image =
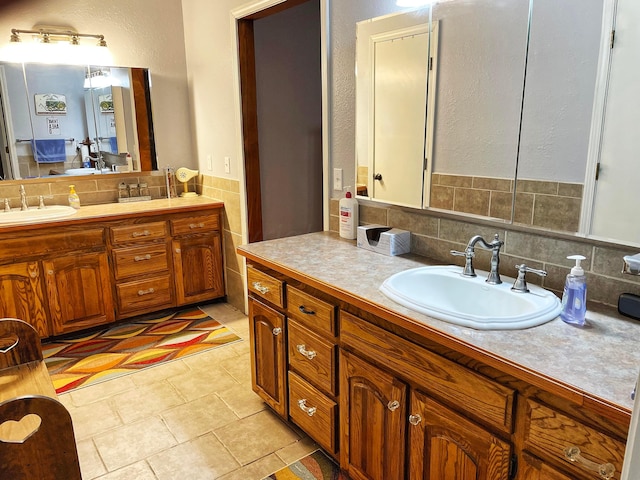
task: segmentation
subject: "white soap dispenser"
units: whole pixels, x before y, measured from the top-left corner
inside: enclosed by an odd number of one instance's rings
[[[339,214],[340,218],[339,223],[339,233],[342,238],[349,239],[356,239],[357,235],[357,229],[359,224],[358,207],[358,203],[356,199],[352,197],[351,191],[347,190],[346,196],[339,201]],[[345,187],[348,189],[352,187]]]
[[[576,261],[576,265],[571,269],[571,273],[567,275],[562,300],[562,308],[560,316],[563,321],[570,324],[581,326],[585,325],[586,307],[586,296],[587,292],[586,277],[583,269],[581,265],[581,261],[587,258],[580,255],[571,255],[566,258]]]

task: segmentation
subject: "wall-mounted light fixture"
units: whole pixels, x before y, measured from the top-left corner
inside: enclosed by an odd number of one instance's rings
[[[112,58],[103,35],[80,33],[70,27],[64,27],[35,25],[32,29],[11,29],[10,43],[5,46],[0,53],[0,60],[12,62],[24,62],[76,64],[83,65],[108,65],[112,64]],[[81,39],[94,39],[96,43],[88,44],[81,43]],[[22,41],[30,35],[32,41]]]

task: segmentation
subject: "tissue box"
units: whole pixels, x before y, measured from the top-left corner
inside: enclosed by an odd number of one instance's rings
[[[359,226],[357,230],[357,246],[369,250],[391,256],[405,254],[410,252],[411,235],[409,231],[389,227],[381,225],[369,225],[365,226]]]

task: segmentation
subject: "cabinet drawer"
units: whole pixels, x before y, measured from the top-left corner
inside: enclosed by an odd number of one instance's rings
[[[338,409],[337,404],[325,396],[321,392],[294,373],[289,371],[289,414],[292,420],[297,424],[326,450],[332,454],[336,454],[336,425]]]
[[[150,222],[152,223],[147,223],[132,225],[112,227],[111,230],[111,237],[114,244],[137,242],[141,242],[156,239],[161,239],[167,237],[167,231],[166,222]]]
[[[269,275],[250,266],[247,266],[247,273],[248,289],[260,297],[279,307],[284,307],[284,282]]]
[[[172,306],[173,300],[173,293],[171,287],[171,280],[169,275],[165,275],[143,280],[136,281],[119,284],[116,286],[120,313],[134,312],[140,310],[146,310],[152,307],[167,307]]]
[[[573,473],[589,478],[599,478],[599,475],[584,466],[584,462],[579,460],[571,461],[565,450],[576,446],[579,450],[579,456],[587,461],[600,465],[608,463],[612,464],[615,472],[612,478],[619,480],[625,451],[625,444],[584,424],[528,398],[526,404],[525,447],[541,457],[555,460],[567,466]]]
[[[513,432],[514,390],[499,384],[494,381],[428,350],[348,313],[341,312],[340,339],[346,345],[350,345],[366,356],[374,352],[376,360],[408,380],[418,384],[424,392],[451,405],[475,418],[480,423],[485,423],[508,433]]]
[[[166,244],[162,243],[153,244],[136,247],[114,249],[113,253],[116,280],[136,275],[167,271],[168,267],[168,260]]]
[[[171,227],[173,235],[180,235],[196,233],[203,231],[208,231],[217,230],[220,228],[219,215],[218,213],[213,213],[205,215],[192,216],[174,219],[171,220]]]
[[[319,330],[331,334],[334,338],[336,335],[335,306],[323,301],[290,286],[287,286],[287,310],[289,317],[294,318],[301,323],[313,329]]]
[[[337,394],[336,371],[337,346],[333,343],[329,342],[292,320],[288,321],[288,354],[290,367],[321,389],[334,396]]]

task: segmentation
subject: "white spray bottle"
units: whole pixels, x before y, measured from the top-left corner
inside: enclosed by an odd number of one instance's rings
[[[345,187],[347,191],[345,198],[342,198],[339,203],[339,214],[340,218],[339,223],[339,233],[342,238],[349,239],[356,239],[357,235],[357,228],[359,224],[358,207],[358,203],[356,199],[352,197],[352,193],[348,190],[351,186]]]

